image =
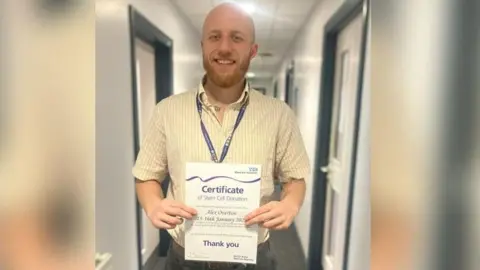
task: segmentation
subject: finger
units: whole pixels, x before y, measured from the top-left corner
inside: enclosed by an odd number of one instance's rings
[[[283,224],[285,220],[285,218],[281,216],[273,219],[271,219],[263,223],[263,227],[268,228],[270,229],[275,228]]]
[[[285,230],[289,228],[289,224],[288,222],[284,222],[270,229],[277,230]]]
[[[172,225],[164,222],[160,220],[154,220],[156,221],[152,222],[155,227],[161,229],[172,229],[176,227],[176,225]]]
[[[182,217],[187,219],[191,219],[192,218],[192,214],[189,213],[180,208],[174,207],[168,207],[165,209],[165,213],[171,216],[177,216]]]
[[[182,205],[179,206],[179,208],[186,212],[187,212],[191,215],[196,215],[197,213],[197,211],[195,209],[182,204]]]
[[[158,219],[161,221],[171,225],[177,225],[182,223],[183,221],[181,219],[168,215],[164,213],[163,213],[161,214],[160,214]]]
[[[182,209],[179,209],[179,211],[178,216],[188,219],[192,219],[194,215],[195,214],[193,214],[190,212],[188,212]]]
[[[263,205],[263,206],[256,209],[250,213],[245,217],[246,222],[247,221],[257,216],[267,212],[271,210],[272,209],[272,205],[270,203]]]
[[[196,215],[197,213],[197,211],[196,210],[181,203],[176,201],[173,201],[172,204],[173,207],[181,209],[186,212],[190,213],[192,215]]]
[[[271,210],[271,211],[261,214],[251,219],[246,222],[246,225],[250,225],[255,224],[262,223],[271,219],[273,219],[279,216],[281,214],[277,211]]]

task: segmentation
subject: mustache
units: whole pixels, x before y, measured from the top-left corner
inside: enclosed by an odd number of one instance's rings
[[[218,53],[212,56],[211,59],[214,60],[228,60],[235,61],[237,60],[233,59],[235,57],[231,57],[234,55],[230,52],[218,52]]]

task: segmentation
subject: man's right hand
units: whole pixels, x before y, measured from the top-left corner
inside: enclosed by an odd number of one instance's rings
[[[167,199],[163,199],[155,202],[146,213],[149,218],[155,227],[162,229],[173,229],[184,221],[180,218],[191,219],[197,214],[196,210],[176,201]]]

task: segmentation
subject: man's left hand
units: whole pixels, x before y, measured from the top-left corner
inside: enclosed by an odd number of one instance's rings
[[[255,224],[259,224],[266,228],[274,230],[282,230],[286,229],[290,226],[298,212],[298,206],[297,206],[290,202],[284,201],[273,201],[264,205],[250,213],[245,217],[245,221],[247,226]]]

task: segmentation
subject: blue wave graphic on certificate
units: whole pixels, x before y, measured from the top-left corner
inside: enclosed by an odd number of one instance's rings
[[[243,183],[252,183],[257,182],[261,180],[261,178],[251,179],[253,180],[242,180],[234,178],[227,176],[214,176],[209,178],[203,179],[202,177],[198,176],[192,176],[194,177],[187,178],[186,181],[191,181],[197,179],[198,179],[203,182],[208,182],[216,179],[223,178],[232,180]]]

